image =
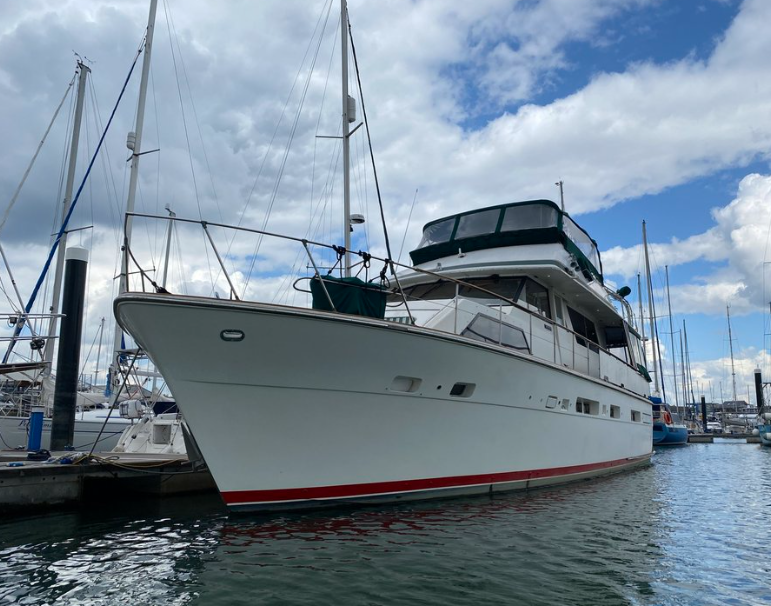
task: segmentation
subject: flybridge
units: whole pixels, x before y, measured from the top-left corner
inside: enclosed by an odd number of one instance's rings
[[[460,249],[463,253],[501,247],[537,244],[561,243],[568,252],[574,255],[582,271],[587,278],[603,282],[601,259],[596,242],[551,200],[532,200],[499,205],[454,215],[430,222],[425,225],[422,239],[417,249],[410,253],[413,264],[418,265],[457,254]]]

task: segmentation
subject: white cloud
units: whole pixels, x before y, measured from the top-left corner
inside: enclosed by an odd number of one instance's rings
[[[723,314],[726,305],[730,303],[735,314],[740,315],[766,308],[765,277],[768,267],[765,263],[768,256],[771,230],[771,176],[752,174],[744,178],[739,185],[736,198],[724,207],[711,210],[716,225],[705,232],[681,241],[674,239],[669,244],[653,244],[649,246],[652,257],[658,260],[659,265],[675,266],[695,261],[722,262],[720,267],[707,275],[695,276],[690,284],[679,284],[671,293],[673,313],[692,313]],[[641,269],[641,244],[628,248],[616,247],[603,253],[603,267],[608,274],[619,274],[629,279]]]

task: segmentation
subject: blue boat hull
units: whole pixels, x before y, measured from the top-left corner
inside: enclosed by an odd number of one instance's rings
[[[688,443],[688,432],[686,427],[682,426],[669,426],[663,423],[655,422],[653,426],[653,445],[682,445]]]
[[[756,426],[758,427],[760,440],[762,445],[767,446],[771,446],[771,422]]]

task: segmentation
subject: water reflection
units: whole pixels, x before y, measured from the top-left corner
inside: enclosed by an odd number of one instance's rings
[[[47,604],[366,604],[748,604],[771,603],[767,580],[771,569],[764,561],[766,517],[771,506],[771,450],[747,445],[693,445],[688,448],[656,452],[653,466],[632,473],[558,489],[385,507],[286,515],[227,516],[218,499],[186,498],[0,522],[0,603]]]

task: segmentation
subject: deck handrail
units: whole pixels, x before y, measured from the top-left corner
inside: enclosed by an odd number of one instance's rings
[[[317,275],[322,277],[307,245],[317,246],[336,252],[340,251],[341,247],[305,238],[300,238],[263,230],[198,219],[191,219],[182,217],[135,212],[126,212],[124,219],[124,245],[128,254],[124,255],[125,263],[123,270],[127,276],[130,257],[140,271],[144,287],[145,272],[131,253],[126,233],[126,226],[130,217],[161,220],[200,225],[204,230],[215,252],[217,259],[236,300],[240,300],[236,294],[224,263],[217,250],[207,228],[211,226],[286,240],[302,244],[306,251]],[[367,257],[384,263],[386,267],[390,267],[393,276],[398,284],[395,294],[401,295],[408,313],[407,295],[401,287],[395,269],[397,267],[445,280],[491,295],[495,298],[529,314],[531,324],[534,317],[551,325],[553,332],[555,328],[564,330],[573,336],[573,368],[575,368],[575,348],[576,338],[582,339],[598,347],[599,350],[640,374],[640,370],[629,362],[615,355],[600,344],[556,321],[531,310],[515,301],[488,289],[447,275],[405,264],[358,250],[349,252],[362,258]],[[148,277],[149,282],[158,290],[160,287]],[[622,316],[621,321],[626,322]]]

